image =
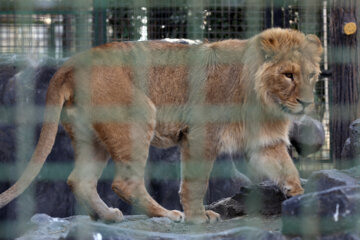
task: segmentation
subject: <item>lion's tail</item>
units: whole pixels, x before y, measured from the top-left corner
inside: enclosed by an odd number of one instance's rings
[[[11,201],[22,193],[31,183],[39,173],[47,157],[50,153],[55,141],[56,136],[62,107],[65,101],[65,95],[61,85],[62,71],[58,71],[51,80],[49,86],[47,93],[45,110],[44,117],[44,121],[40,135],[40,137],[34,152],[31,159],[22,175],[15,184],[8,189],[4,192],[0,194],[0,209],[6,205]]]

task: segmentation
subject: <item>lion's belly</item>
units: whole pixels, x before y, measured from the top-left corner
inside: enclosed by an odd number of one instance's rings
[[[151,145],[161,148],[168,148],[177,145],[182,139],[185,134],[187,134],[187,129],[185,125],[178,123],[158,123],[156,126],[151,143]]]

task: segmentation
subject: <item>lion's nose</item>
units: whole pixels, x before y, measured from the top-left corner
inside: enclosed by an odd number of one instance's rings
[[[296,99],[298,103],[299,102],[303,107],[304,108],[305,108],[311,104],[313,103],[311,102],[306,102],[302,100],[298,99]]]

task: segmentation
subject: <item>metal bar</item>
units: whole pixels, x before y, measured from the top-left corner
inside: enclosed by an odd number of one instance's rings
[[[93,24],[92,29],[93,27],[94,36],[92,45],[95,46],[101,45],[107,42],[107,29],[106,18],[107,20],[106,8],[108,4],[106,0],[93,0],[94,9],[93,10]]]

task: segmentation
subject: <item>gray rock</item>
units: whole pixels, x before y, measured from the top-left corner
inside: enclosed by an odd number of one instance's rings
[[[246,215],[245,206],[245,201],[240,201],[236,200],[231,197],[227,198],[226,198],[219,201],[206,206],[206,209],[209,210],[215,211],[215,212],[220,214],[222,220],[223,219],[229,219],[237,217]]]
[[[242,188],[239,193],[231,197],[223,199],[206,207],[207,209],[212,210],[220,214],[223,219],[228,219],[247,214],[261,214],[266,216],[277,215],[281,213],[281,205],[283,201],[287,199],[281,190],[277,185],[270,181],[265,181],[257,185],[254,185],[250,187]]]
[[[306,156],[317,151],[321,148],[324,143],[325,139],[325,132],[323,126],[321,122],[310,117],[305,115],[299,120],[294,121],[291,129],[289,133],[290,142],[295,148],[298,153],[303,156]]]
[[[352,161],[358,159],[360,156],[360,119],[357,119],[350,124],[349,129],[349,137],[346,141],[344,145],[342,150],[341,155],[342,160]]]
[[[359,184],[359,180],[356,180],[358,179],[352,177],[348,174],[339,170],[333,169],[329,170],[322,170],[314,172],[311,174],[306,184],[305,185],[305,193],[320,191],[326,190],[334,187],[345,186],[351,186]]]
[[[282,207],[282,232],[287,235],[301,235],[310,238],[316,236],[333,234],[337,233],[356,232],[358,228],[358,218],[360,211],[359,207],[360,203],[360,186],[346,186],[342,187],[338,187],[323,191],[296,196],[283,202]]]
[[[359,182],[360,184],[360,165],[356,166],[355,166],[351,168],[344,170],[342,170],[342,172],[352,177],[353,178],[357,179]]]
[[[231,155],[223,154],[218,157],[215,162],[210,177],[208,191],[205,197],[205,203],[209,204],[224,198],[232,196],[239,193],[240,189],[245,188],[243,187],[248,187],[252,184],[249,178],[244,175],[238,171]]]
[[[357,233],[338,233],[340,234],[335,234],[327,236],[319,237],[319,240],[360,240],[360,235]]]
[[[357,206],[360,200],[356,192],[360,182],[360,165],[350,169],[344,170],[338,170],[334,169],[317,171],[312,174],[304,186],[306,194],[286,201],[282,204],[286,206],[287,212],[283,212],[285,231],[292,222],[285,217],[289,215],[298,218],[292,227],[297,231],[297,234],[312,234],[317,235],[329,233],[338,232],[330,235],[315,238],[317,239],[359,239],[358,232],[352,232],[354,229],[347,233],[347,221],[351,222],[355,212],[351,210],[351,206]],[[325,227],[320,228],[318,224],[328,224],[331,231]],[[339,204],[339,212],[336,213],[337,204]],[[332,218],[334,221],[326,222],[328,218]],[[356,188],[353,192],[348,188]],[[333,219],[338,217],[338,223]],[[348,215],[348,219],[342,219]],[[333,228],[332,225],[338,225]],[[298,211],[300,207],[300,214]],[[303,238],[299,237],[299,240]]]
[[[125,216],[125,221],[114,224],[105,224],[101,222],[95,222],[84,216],[76,216],[68,218],[52,218],[44,214],[36,214],[31,219],[33,226],[29,231],[17,239],[22,240],[50,240],[65,239],[91,239],[114,240],[139,240],[144,239],[148,240],[157,239],[181,240],[185,239],[198,240],[217,240],[221,239],[228,240],[286,240],[278,230],[279,226],[279,219],[274,219],[242,218],[223,221],[214,224],[194,225],[179,223],[175,223],[166,218],[148,218],[141,215]],[[265,229],[264,231],[260,227]]]
[[[36,184],[35,198],[36,206],[36,212],[46,212],[51,216],[62,217],[66,217],[71,215],[76,212],[75,205],[75,199],[73,195],[69,194],[69,190],[66,182],[62,181],[45,181],[40,184]]]
[[[359,234],[357,233],[335,233],[337,234],[333,234],[324,236],[311,237],[310,239],[317,240],[360,240]],[[306,240],[310,238],[308,237],[304,237],[304,238],[297,236],[298,237],[291,238],[287,237],[287,239],[292,240]]]
[[[353,159],[356,154],[356,149],[353,148],[353,145],[350,138],[347,138],[342,149],[341,155],[341,159]]]
[[[14,98],[14,87],[9,85],[13,84],[8,80],[13,79],[14,76],[19,70],[15,65],[8,62],[4,62],[6,63],[0,61],[0,105],[4,105],[10,101],[7,99],[10,94],[10,98]]]
[[[281,212],[281,208],[282,202],[286,200],[288,197],[284,195],[284,194],[277,184],[274,183],[270,181],[264,181],[256,186],[255,188],[250,194],[249,198],[251,202],[249,205],[254,207],[254,209],[249,208],[253,211],[259,211],[261,214],[266,215],[271,215],[280,214]],[[256,201],[261,204],[257,208],[255,200]],[[257,200],[261,198],[261,201]]]

